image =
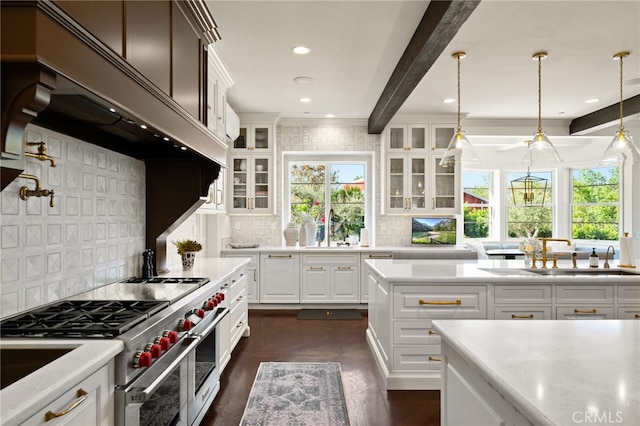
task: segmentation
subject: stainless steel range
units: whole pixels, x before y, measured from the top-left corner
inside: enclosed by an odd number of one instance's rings
[[[133,278],[122,282],[115,283],[5,319],[0,325],[2,337],[49,338],[120,339],[126,348],[115,359],[116,403],[116,425],[191,425],[199,423],[219,389],[219,336],[216,327],[228,311],[224,298],[225,292],[205,278],[155,278],[145,279]]]

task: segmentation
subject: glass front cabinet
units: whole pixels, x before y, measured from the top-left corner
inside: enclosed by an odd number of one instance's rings
[[[460,202],[459,179],[460,169],[458,164],[454,167],[441,167],[439,163],[455,130],[455,125],[445,124],[424,125],[406,124],[408,125],[389,125],[385,131],[384,157],[385,182],[384,189],[385,195],[384,214],[460,214]]]
[[[272,152],[274,140],[273,125],[271,124],[249,124],[251,125],[240,124],[239,137],[234,140],[230,149],[234,152],[248,151],[249,152]]]
[[[230,205],[227,206],[227,210],[231,213],[246,213],[269,214],[273,213],[273,195],[272,191],[275,186],[273,180],[273,164],[271,155],[232,155],[230,158]]]

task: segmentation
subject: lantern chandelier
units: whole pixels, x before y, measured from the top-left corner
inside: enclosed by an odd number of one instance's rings
[[[562,161],[556,149],[548,138],[542,128],[541,111],[541,60],[547,58],[547,52],[536,52],[531,59],[538,60],[538,126],[537,130],[529,144],[527,151],[523,159],[523,163],[531,165],[534,161],[546,165],[559,163]]]
[[[605,163],[614,163],[619,161],[625,151],[630,150],[636,154],[640,155],[638,148],[634,145],[633,140],[628,131],[624,129],[623,122],[623,59],[628,56],[631,52],[626,51],[617,53],[613,57],[614,60],[619,60],[620,62],[619,92],[620,96],[619,110],[620,114],[620,126],[613,139],[610,143],[605,152],[602,161]]]
[[[457,59],[457,128],[448,146],[446,151],[439,164],[444,167],[455,166],[456,162],[466,165],[476,164],[480,162],[477,154],[467,138],[464,131],[461,126],[461,105],[460,100],[461,96],[460,81],[460,62],[467,54],[463,51],[459,51],[452,54],[453,58]]]
[[[524,177],[513,179],[510,183],[510,187],[514,204],[518,205],[522,204],[526,207],[530,207],[534,205],[534,201],[537,197],[540,201],[535,204],[543,207],[547,191],[548,183],[548,179],[534,176],[531,175],[530,170],[532,162],[532,152],[528,149],[529,158],[527,166],[527,173]],[[529,148],[533,142],[530,140],[525,141]],[[520,201],[517,200],[521,197],[522,197]]]

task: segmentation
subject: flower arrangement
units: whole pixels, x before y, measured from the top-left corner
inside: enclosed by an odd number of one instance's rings
[[[177,247],[177,253],[181,255],[187,252],[197,252],[202,250],[202,245],[195,240],[187,239],[182,240],[174,241],[173,240],[173,244]]]
[[[527,254],[540,254],[542,251],[542,242],[537,239],[538,230],[536,229],[533,234],[527,232],[527,238],[520,242],[519,246],[519,250]]]

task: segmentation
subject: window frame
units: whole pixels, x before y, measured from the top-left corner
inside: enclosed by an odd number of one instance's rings
[[[466,169],[461,171],[461,175],[462,189],[461,193],[463,198],[462,203],[462,214],[461,212],[463,226],[462,231],[462,238],[477,241],[484,241],[493,239],[496,233],[496,211],[500,211],[497,207],[495,185],[497,180],[494,171],[490,170],[482,170]],[[488,204],[471,204],[467,205],[464,201],[464,189],[465,173],[486,174],[489,180],[487,188],[488,190]],[[464,208],[467,206],[473,207],[476,206],[488,209],[488,219],[487,223],[488,227],[488,235],[485,237],[468,237],[464,235]]]

